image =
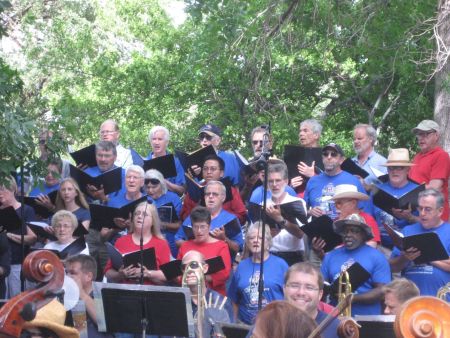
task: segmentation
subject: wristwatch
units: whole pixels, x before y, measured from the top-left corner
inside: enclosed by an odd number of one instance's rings
[[[288,220],[284,219],[280,222],[278,223],[277,224],[280,229],[284,229],[286,227],[287,221]]]

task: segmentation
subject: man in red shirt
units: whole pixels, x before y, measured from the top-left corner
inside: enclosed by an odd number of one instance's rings
[[[425,183],[427,189],[432,188],[437,190],[443,193],[445,199],[444,208],[441,218],[446,222],[449,218],[448,182],[450,174],[450,159],[449,154],[438,145],[440,133],[438,124],[432,120],[422,120],[412,131],[416,136],[420,150],[413,159],[414,166],[410,169],[409,178],[420,184]]]

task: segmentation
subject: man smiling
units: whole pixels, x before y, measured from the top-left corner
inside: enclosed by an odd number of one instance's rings
[[[324,281],[321,273],[316,266],[308,262],[303,262],[301,263],[296,263],[289,268],[285,276],[285,283],[283,288],[285,299],[294,306],[304,311],[319,324],[326,318],[326,314],[318,309],[319,303],[323,293]],[[335,317],[330,324],[322,333],[322,338],[337,338],[337,328],[339,324],[339,320]]]

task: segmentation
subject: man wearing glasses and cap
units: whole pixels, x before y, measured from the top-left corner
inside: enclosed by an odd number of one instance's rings
[[[388,261],[380,251],[367,245],[366,242],[373,238],[373,234],[371,228],[367,225],[362,217],[356,214],[351,214],[347,218],[334,222],[333,227],[335,232],[343,237],[343,246],[337,248],[331,251],[326,254],[322,264],[321,270],[325,280],[331,283],[338,279],[340,274],[348,269],[356,262],[360,264],[371,276],[360,287],[353,291],[354,293],[352,304],[352,316],[357,315],[372,315],[381,314],[381,301],[383,294],[382,287],[391,281],[391,273]]]
[[[230,153],[225,151],[219,150],[219,148],[221,141],[222,132],[220,128],[215,125],[211,124],[206,124],[201,127],[199,131],[199,141],[202,148],[212,145],[214,148],[218,156],[224,160],[225,166],[224,177],[229,177],[234,185],[237,185],[239,181],[239,166],[236,159],[234,155]],[[198,169],[198,173],[201,171]]]
[[[431,188],[440,191],[445,197],[444,209],[440,218],[446,222],[449,218],[448,182],[450,174],[450,161],[449,154],[439,146],[439,139],[440,133],[439,126],[434,120],[422,120],[412,131],[416,136],[420,150],[413,159],[415,166],[411,168],[409,175],[411,179],[420,184],[425,183],[427,189]]]
[[[341,165],[345,158],[343,150],[338,144],[331,143],[322,148],[322,159],[324,167],[324,170],[321,174],[313,176],[308,182],[305,191],[304,199],[309,207],[311,208],[308,213],[312,216],[319,217],[322,215],[327,215],[333,219],[337,219],[337,214],[333,199],[332,198],[335,193],[335,186],[342,184],[350,184],[356,186],[358,191],[365,194],[365,191],[359,180],[354,176],[349,173],[342,170]],[[367,204],[361,204],[365,206]]]

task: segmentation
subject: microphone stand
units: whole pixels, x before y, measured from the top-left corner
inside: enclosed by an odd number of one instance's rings
[[[22,266],[25,256],[25,244],[24,240],[25,232],[25,223],[24,216],[25,218],[24,202],[24,167],[25,166],[21,165],[20,170],[20,175],[21,179],[20,186],[21,192],[20,201],[21,205],[20,209],[21,209],[20,215],[21,221],[21,243],[20,241],[21,247],[21,264]],[[20,280],[21,292],[24,292],[25,288],[25,280],[22,269],[21,267],[20,274]]]
[[[267,204],[268,177],[268,160],[270,156],[270,150],[266,148],[269,143],[269,138],[268,133],[265,133],[263,137],[263,147],[262,152],[257,164],[259,166],[263,166],[264,171],[263,190],[263,203],[262,208],[260,212],[260,216],[265,215]],[[262,238],[261,242],[260,263],[260,271],[258,285],[258,311],[262,310],[262,306],[264,287],[264,277],[263,279],[264,271],[264,263],[265,241],[265,217],[259,217],[262,221],[262,227],[261,232]]]
[[[144,211],[143,219],[140,234],[140,285],[144,285],[144,257],[143,250],[144,252],[143,235],[143,227],[146,215],[147,215],[147,211],[148,201],[146,201],[146,205]],[[142,338],[146,338],[146,329],[148,324],[147,315],[148,315],[146,306],[145,302],[145,298],[141,298],[141,320],[142,334]]]

